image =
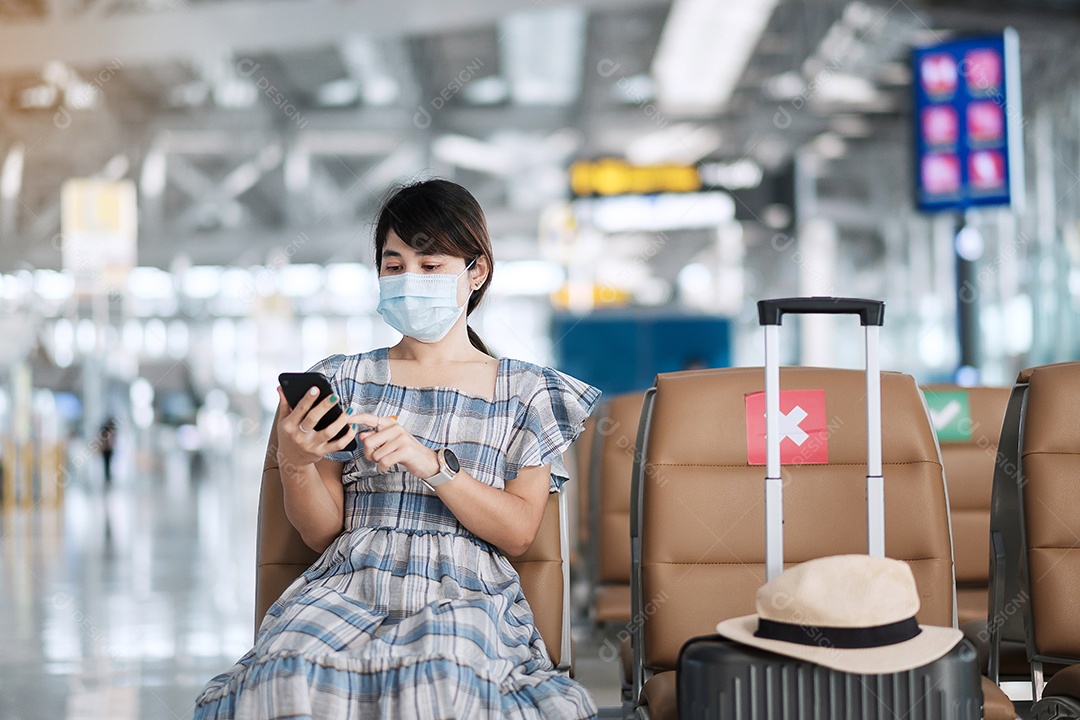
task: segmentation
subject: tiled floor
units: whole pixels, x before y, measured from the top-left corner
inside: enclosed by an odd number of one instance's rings
[[[115,483],[106,491],[98,466],[88,464],[70,478],[61,507],[5,509],[0,515],[0,720],[170,719],[190,717],[194,698],[208,679],[232,665],[251,646],[253,630],[255,524],[263,446],[253,444],[194,463],[184,452],[142,452],[135,458],[121,458]],[[600,658],[598,642],[584,638],[578,641],[577,677],[593,691],[598,703],[614,708],[619,704],[618,668]]]

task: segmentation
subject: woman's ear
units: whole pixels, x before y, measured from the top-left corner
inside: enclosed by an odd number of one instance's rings
[[[470,289],[475,291],[482,287],[489,275],[490,267],[487,258],[481,254],[477,259],[469,273],[470,283]]]

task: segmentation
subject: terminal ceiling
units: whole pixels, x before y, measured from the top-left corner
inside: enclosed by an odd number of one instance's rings
[[[881,173],[882,161],[903,164],[910,76],[905,64],[909,47],[958,31],[995,30],[1008,23],[1021,30],[1026,95],[1072,78],[1063,57],[1074,57],[1078,3],[1046,0],[985,3],[786,0],[741,3],[650,0],[479,0],[450,4],[437,0],[341,2],[325,0],[0,0],[0,154],[6,179],[0,199],[0,271],[60,267],[60,184],[69,177],[133,178],[140,190],[139,263],[168,269],[176,263],[253,265],[294,244],[297,262],[369,261],[371,221],[379,200],[395,183],[428,174],[452,177],[472,189],[484,206],[504,257],[534,258],[541,208],[567,197],[566,168],[573,159],[617,156],[645,162],[751,159],[769,172],[782,170],[799,152],[818,158],[820,206],[857,232],[872,229],[881,208],[906,191],[903,172]],[[670,100],[707,78],[692,69],[729,48],[710,6],[768,6],[767,20],[722,105],[693,107]],[[679,3],[702,15],[697,34],[672,28]],[[677,270],[700,237],[681,251],[670,242],[654,261]],[[686,72],[663,74],[665,61]]]

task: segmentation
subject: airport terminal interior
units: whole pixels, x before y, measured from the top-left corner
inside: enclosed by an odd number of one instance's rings
[[[215,715],[195,703],[209,683],[251,651],[267,608],[317,557],[286,518],[276,452],[279,373],[307,371],[325,358],[395,346],[404,336],[378,309],[387,294],[375,257],[376,217],[398,188],[439,177],[464,187],[482,207],[494,257],[481,303],[467,320],[493,355],[555,369],[602,392],[586,416],[557,409],[550,419],[569,481],[549,498],[536,541],[510,564],[496,546],[475,538],[524,592],[552,683],[580,684],[596,706],[580,713],[479,704],[474,711],[386,703],[348,717],[786,718],[814,704],[823,717],[1080,718],[1080,496],[1072,488],[1080,470],[1080,0],[270,0],[0,0],[0,720],[345,717],[341,711],[291,709],[284,697],[328,694],[326,674],[275,691],[276,673]],[[770,620],[759,590],[822,557],[876,552],[906,572],[915,604],[903,615],[845,626],[886,603],[871,599],[835,620],[843,631],[906,621],[946,629],[951,649],[894,671],[828,664],[855,651],[897,660],[899,649],[846,650],[811,609]],[[752,654],[717,624],[749,615],[822,633]],[[762,668],[799,661],[802,674],[857,688],[821,697]],[[792,304],[772,323],[758,301],[810,297],[863,299],[854,318],[843,303]],[[782,365],[779,399],[766,397],[765,336],[779,337],[769,359]],[[452,511],[415,479],[415,495],[453,520]],[[879,392],[866,383],[864,364],[881,369]],[[780,437],[779,472],[765,437]],[[805,657],[786,645],[834,651]],[[348,411],[375,412],[354,397]]]

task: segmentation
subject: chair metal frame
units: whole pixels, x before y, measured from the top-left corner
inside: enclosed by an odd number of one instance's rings
[[[571,629],[571,619],[570,554],[569,513],[568,499],[566,492],[558,491],[558,498],[560,537],[560,553],[562,561],[561,573],[563,582],[562,595],[562,617],[560,662],[555,668],[566,676],[572,675],[573,661],[573,645]]]
[[[652,674],[644,666],[644,625],[642,614],[644,604],[643,589],[641,532],[643,516],[643,487],[647,465],[645,461],[649,434],[656,391],[655,387],[647,390],[644,396],[636,441],[632,475],[630,531],[631,539],[631,639],[633,654],[633,664],[631,680],[631,695],[627,712],[638,712],[639,716],[648,719],[651,715],[647,709],[639,706],[643,686]]]
[[[1021,513],[1019,501],[1022,474],[1020,466],[1021,438],[1020,432],[1026,407],[1028,384],[1018,382],[1010,395],[1000,433],[993,481],[990,524],[990,566],[988,583],[990,592],[990,605],[988,609],[988,641],[989,647],[988,678],[996,684],[1000,683],[1000,664],[1001,646],[1004,641],[1026,642],[1025,615],[1017,612],[1004,616],[1005,596],[1017,599],[1022,597],[1019,565],[1025,543],[1021,537],[1022,531],[1015,521]]]

